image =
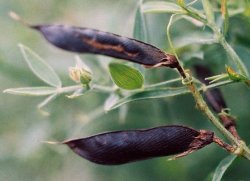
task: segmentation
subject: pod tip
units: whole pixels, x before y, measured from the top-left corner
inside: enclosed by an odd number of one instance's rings
[[[35,26],[31,25],[25,20],[21,18],[18,14],[13,11],[9,11],[9,13],[8,13],[11,19],[12,18],[14,20],[19,22],[25,26],[27,26],[34,29],[39,29],[39,26]]]
[[[51,141],[42,141],[42,143],[54,145],[63,144],[61,142]]]
[[[21,20],[20,16],[13,11],[11,11],[8,13],[11,18],[17,21],[21,21]]]

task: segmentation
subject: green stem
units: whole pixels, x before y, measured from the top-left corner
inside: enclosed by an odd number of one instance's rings
[[[180,62],[174,47],[171,39],[171,34],[170,29],[173,22],[173,20],[176,14],[172,14],[169,20],[169,22],[167,26],[167,36],[170,47],[172,51],[175,56],[178,63],[179,67],[177,68],[179,73],[180,73],[182,77],[186,78],[187,77],[185,73],[184,69],[181,62]]]
[[[100,92],[109,93],[113,92],[116,90],[114,88],[100,85],[96,84],[93,84],[91,87],[91,89],[96,90]]]
[[[59,94],[68,93],[76,90],[82,88],[82,86],[80,85],[73,85],[75,86],[62,87],[57,89],[57,93]]]
[[[60,94],[69,93],[77,90],[83,88],[83,86],[81,85],[73,85],[75,86],[71,86],[59,88],[57,89],[57,93]],[[94,84],[90,86],[90,89],[95,90],[99,92],[108,93],[114,92],[114,89],[109,87],[104,86],[95,84]]]

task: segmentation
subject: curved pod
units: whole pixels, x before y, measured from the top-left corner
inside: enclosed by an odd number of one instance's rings
[[[114,165],[127,163],[135,161],[143,160],[155,157],[166,156],[176,154],[180,154],[183,156],[197,149],[199,149],[206,145],[211,143],[213,135],[210,131],[208,135],[207,134],[205,141],[200,139],[201,133],[191,128],[182,126],[163,126],[154,128],[142,130],[136,130],[122,131],[110,132],[96,135],[85,138],[72,140],[63,143],[66,144],[77,154],[92,162],[100,164],[109,165]]]
[[[177,64],[178,64],[176,59],[173,55],[167,54],[154,46],[137,40],[121,36],[111,33],[88,28],[83,28],[70,26],[60,25],[38,25],[29,27],[37,30],[41,32],[48,41],[55,46],[65,50],[74,52],[83,53],[100,54],[130,61],[148,66],[166,66],[176,68]]]

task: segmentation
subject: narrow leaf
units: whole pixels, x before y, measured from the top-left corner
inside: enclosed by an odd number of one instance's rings
[[[109,109],[111,110],[117,108],[123,105],[124,104],[134,101],[147,99],[164,98],[169,97],[173,97],[179,95],[185,94],[189,92],[187,88],[185,87],[179,87],[177,88],[164,88],[151,90],[147,90],[134,93],[128,96],[121,99]]]
[[[232,163],[237,157],[236,155],[230,155],[228,156],[220,162],[216,169],[214,174],[213,177],[212,181],[220,181],[225,172]]]
[[[106,111],[110,110],[111,107],[115,104],[117,104],[115,103],[119,100],[119,96],[116,94],[111,94],[106,100],[104,104],[104,110]]]
[[[147,42],[147,32],[145,20],[144,16],[141,10],[141,6],[142,2],[140,1],[138,5],[135,18],[133,34],[133,37],[136,39]]]
[[[204,45],[202,44],[207,45],[217,43],[217,39],[216,41],[212,36],[212,35],[205,33],[200,33],[202,34],[197,33],[193,34],[195,33],[190,33],[186,35],[184,36],[186,37],[181,37],[181,36],[175,39],[174,44],[176,48],[177,46],[177,48],[186,46],[191,45],[191,46],[199,44],[202,45]]]
[[[229,22],[229,17],[227,5],[227,0],[222,0],[221,3],[221,11],[223,22],[223,33],[225,36],[228,30]]]
[[[126,65],[117,63],[113,63],[109,64],[109,70],[113,80],[118,87],[129,90],[138,89],[142,87],[143,85],[144,80],[142,74],[136,69]]]
[[[53,94],[57,92],[57,89],[53,87],[26,87],[22,88],[13,88],[4,90],[4,93],[7,93],[17,95],[35,96],[43,96]]]
[[[119,123],[124,124],[127,116],[128,114],[128,109],[129,111],[128,106],[129,105],[125,105],[119,108]]]
[[[181,14],[185,12],[182,9],[182,8],[175,4],[170,2],[160,1],[151,1],[144,3],[142,6],[142,12],[147,13],[164,13]]]
[[[141,6],[143,2],[143,0],[140,0],[137,6],[137,8],[134,22],[133,37],[133,38],[146,42],[148,42],[148,40],[146,24],[144,15],[141,10]],[[135,67],[137,69],[144,75],[145,73],[145,68],[142,66],[137,64],[131,63],[130,65],[131,67]]]
[[[58,76],[55,72],[42,58],[29,48],[21,44],[19,44],[20,49],[23,55],[25,60],[27,63],[29,67],[36,76],[46,83],[52,86],[57,87],[61,87],[62,84],[61,81]]]

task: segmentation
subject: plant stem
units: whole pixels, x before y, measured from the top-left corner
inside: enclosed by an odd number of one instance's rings
[[[229,131],[225,129],[223,125],[220,122],[214,115],[207,105],[200,93],[197,89],[195,85],[192,82],[187,85],[195,100],[198,108],[206,115],[209,119],[220,131],[221,132],[233,143],[237,145],[238,144],[237,140],[233,137]]]
[[[198,109],[205,114],[208,118],[223,135],[236,146],[237,146],[236,151],[235,149],[234,154],[243,156],[249,160],[250,160],[250,150],[246,145],[244,141],[239,140],[232,135],[221,123],[217,117],[215,116],[206,103],[200,93],[200,89],[198,90],[192,80],[192,77],[186,73],[185,72],[186,77],[183,81],[184,85],[185,83],[193,96],[197,105]],[[242,74],[248,77],[248,73],[243,63],[232,47],[228,44],[223,35],[217,27],[215,23],[209,22],[202,16],[204,15],[197,12],[192,9],[185,7],[181,7],[186,11],[186,15],[187,15],[193,18],[202,22],[213,30],[218,42],[223,46],[227,53],[240,70]],[[167,35],[170,45],[171,48],[175,54],[178,61],[179,62],[178,58],[171,40],[170,32],[170,28],[173,20],[174,15],[172,15],[168,24],[167,31]],[[217,86],[222,85],[220,81],[219,83],[204,87],[207,88],[211,88]],[[232,80],[228,80],[223,82],[223,84],[227,84],[232,82]]]
[[[250,151],[248,147],[246,146],[244,142],[238,140],[222,125],[217,117],[211,111],[206,103],[198,90],[195,85],[192,81],[191,81],[187,83],[187,85],[195,100],[197,105],[198,109],[203,112],[214,125],[226,138],[240,149],[241,151],[234,154],[242,155],[246,158],[250,160]]]
[[[83,88],[83,86],[81,85],[73,85],[75,86],[71,86],[58,88],[57,93],[60,94],[69,93],[77,90]],[[104,86],[95,84],[94,84],[89,88],[95,90],[99,92],[108,93],[114,92],[114,89],[109,87]]]

